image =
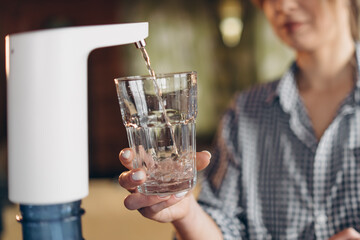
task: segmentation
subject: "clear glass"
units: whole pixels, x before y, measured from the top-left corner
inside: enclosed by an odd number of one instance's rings
[[[126,128],[129,145],[136,154],[133,164],[133,168],[142,168],[146,171],[147,179],[145,183],[137,188],[142,193],[150,195],[167,195],[187,191],[195,186],[197,174],[196,167],[196,135],[195,126],[197,111],[197,72],[184,72],[182,73],[174,73],[160,74],[156,75],[156,85],[152,76],[138,76],[119,78],[115,79],[115,83],[117,91],[123,122]]]

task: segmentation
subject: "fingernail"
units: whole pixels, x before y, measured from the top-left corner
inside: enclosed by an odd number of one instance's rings
[[[210,152],[205,150],[203,151],[201,151],[208,154],[210,159],[212,156]]]
[[[138,171],[133,173],[132,174],[131,176],[134,181],[136,181],[143,180],[145,177],[145,173],[142,171]]]
[[[183,192],[182,192],[175,194],[176,199],[177,198],[181,198],[187,194],[188,192],[189,191],[185,191]]]
[[[129,159],[131,154],[130,150],[125,150],[124,152],[123,150],[122,156],[123,158],[128,159]]]

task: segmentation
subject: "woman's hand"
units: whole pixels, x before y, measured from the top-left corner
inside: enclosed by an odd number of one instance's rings
[[[147,195],[142,194],[137,191],[137,186],[145,182],[146,180],[146,172],[142,169],[133,169],[133,165],[132,162],[134,158],[134,152],[129,147],[121,151],[119,155],[120,162],[130,171],[123,172],[119,177],[119,184],[130,192],[131,194],[126,197],[124,201],[124,206],[130,210],[137,210],[145,217],[160,222],[172,222],[183,218],[188,215],[192,204],[197,204],[192,193],[182,193],[174,195],[165,196]],[[196,163],[198,171],[203,169],[210,163],[211,154],[206,151],[196,153]]]
[[[360,233],[359,233],[353,228],[348,228],[344,230],[331,237],[329,240],[351,240],[360,239]]]

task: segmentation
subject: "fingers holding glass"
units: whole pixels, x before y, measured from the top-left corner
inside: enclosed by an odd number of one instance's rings
[[[124,148],[119,154],[119,159],[122,165],[128,169],[130,170],[133,169],[133,162],[132,162],[134,158],[134,154],[131,148]]]
[[[120,175],[118,180],[120,185],[124,188],[130,191],[130,192],[134,192],[138,185],[140,185],[145,182],[146,178],[146,173],[141,169],[134,169],[136,170],[132,170],[124,172]]]

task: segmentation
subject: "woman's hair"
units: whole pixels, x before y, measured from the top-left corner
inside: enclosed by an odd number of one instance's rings
[[[262,7],[263,0],[251,0],[254,5],[260,8]]]
[[[357,41],[359,40],[359,0],[349,0],[349,4],[350,20],[351,33],[354,40]],[[252,0],[253,4],[258,7],[261,8],[264,0]]]
[[[358,0],[350,0],[350,7],[349,5],[350,11],[350,21],[351,33],[354,40],[357,41],[359,40],[359,4]]]

